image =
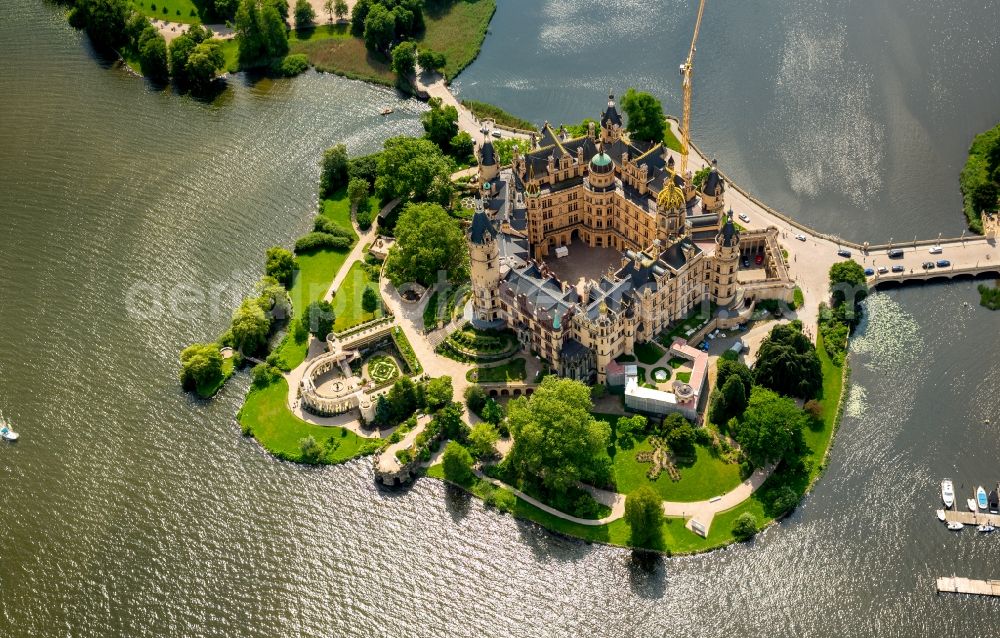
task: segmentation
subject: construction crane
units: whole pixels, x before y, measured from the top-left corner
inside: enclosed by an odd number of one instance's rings
[[[681,128],[681,160],[680,173],[682,177],[686,179],[688,163],[690,121],[691,113],[692,87],[693,63],[696,50],[696,44],[698,37],[706,0],[700,0],[693,36],[686,60],[679,67],[679,71],[683,79],[683,108]]]

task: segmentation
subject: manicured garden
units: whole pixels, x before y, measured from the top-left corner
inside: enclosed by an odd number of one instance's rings
[[[399,375],[399,369],[395,362],[391,357],[384,355],[377,355],[368,360],[368,375],[376,385],[382,385],[387,383],[395,378]]]
[[[495,366],[481,367],[468,371],[466,375],[467,380],[480,383],[501,382],[522,381],[526,378],[525,359],[518,358],[511,361]]]
[[[363,293],[367,289],[373,290],[375,295],[379,295],[377,272],[373,273],[371,267],[361,261],[356,261],[351,266],[345,278],[337,290],[333,302],[335,317],[334,332],[342,332],[360,324],[380,318],[384,316],[380,295],[377,306],[374,312],[366,312],[362,302]]]
[[[475,329],[471,324],[467,324],[454,332],[439,346],[438,351],[442,354],[462,361],[477,360],[495,360],[514,353],[519,349],[519,343],[515,335],[511,331],[488,330]]]
[[[344,428],[320,426],[307,423],[292,414],[287,406],[288,384],[284,377],[280,377],[265,387],[251,389],[242,408],[238,414],[238,420],[245,435],[252,435],[269,452],[279,458],[290,461],[307,462],[303,457],[303,439],[311,437],[324,452],[317,461],[321,463],[338,463],[363,455],[373,453],[379,446],[381,440],[363,438]]]
[[[635,345],[635,354],[641,364],[650,365],[654,364],[664,355],[665,351],[653,342],[648,342]]]
[[[190,24],[201,24],[201,19],[197,7],[192,0],[133,0],[132,4],[138,12],[153,19]]]
[[[725,493],[736,487],[741,481],[739,464],[724,461],[707,446],[696,445],[696,459],[692,462],[676,464],[681,480],[675,481],[664,471],[653,481],[647,476],[652,467],[652,463],[637,461],[637,454],[652,452],[651,438],[647,437],[626,449],[617,446],[614,458],[614,473],[617,489],[620,493],[630,493],[644,485],[650,485],[666,500],[683,502],[705,500]]]

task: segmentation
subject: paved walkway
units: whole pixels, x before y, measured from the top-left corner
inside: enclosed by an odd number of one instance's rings
[[[399,471],[402,466],[396,455],[398,451],[411,448],[419,434],[425,430],[427,425],[432,418],[427,415],[423,415],[418,418],[417,426],[411,430],[397,442],[386,447],[379,456],[378,471],[384,474],[393,474]]]

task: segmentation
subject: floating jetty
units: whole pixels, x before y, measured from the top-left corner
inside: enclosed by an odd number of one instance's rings
[[[998,597],[1000,597],[1000,580],[979,580],[952,576],[954,577],[939,577],[937,580],[937,591],[940,593],[958,593]]]
[[[957,510],[945,510],[945,522],[959,522],[965,525],[971,525],[976,526],[984,524],[991,524],[1000,528],[1000,514],[992,514],[984,512],[972,512]]]

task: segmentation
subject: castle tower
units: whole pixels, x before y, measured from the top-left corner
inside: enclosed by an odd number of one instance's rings
[[[733,214],[730,210],[722,227],[716,238],[716,247],[711,276],[710,292],[715,302],[721,306],[726,306],[735,301],[737,293],[737,274],[740,251],[740,238],[732,218]]]
[[[684,191],[676,184],[674,175],[671,171],[665,181],[664,185],[657,198],[657,239],[660,240],[662,246],[667,246],[685,233],[685,209],[686,205]]]
[[[479,162],[478,174],[480,184],[484,186],[490,184],[490,194],[496,194],[496,179],[499,173],[499,168],[492,142],[489,138],[486,138],[480,148],[478,156]]]
[[[724,196],[725,186],[724,181],[718,172],[717,161],[713,160],[710,171],[704,182],[700,193],[703,209],[707,212],[719,214],[720,220],[720,227],[725,224],[723,214],[724,204]]]
[[[618,112],[615,103],[613,94],[609,94],[608,105],[606,110],[602,113],[600,122],[601,130],[600,140],[607,145],[618,140],[621,135],[623,122],[621,116]]]
[[[475,317],[483,321],[492,321],[500,318],[499,294],[500,268],[496,229],[482,209],[475,213],[467,239],[470,255],[471,282],[473,291],[473,306]]]

